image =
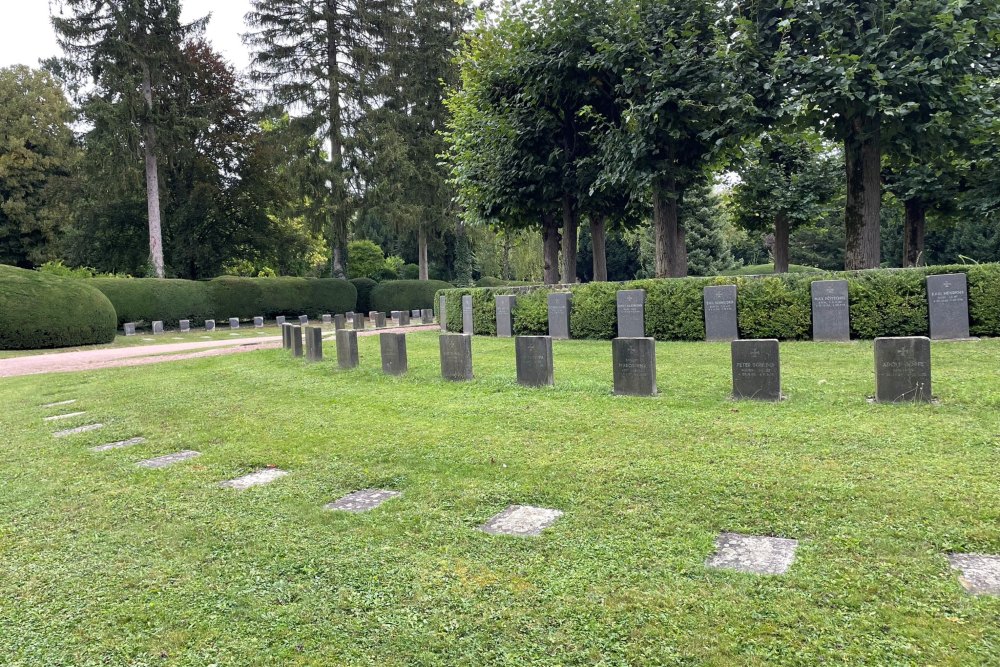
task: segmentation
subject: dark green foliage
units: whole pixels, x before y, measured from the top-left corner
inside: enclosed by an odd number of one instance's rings
[[[617,334],[616,305],[616,296],[619,286],[613,283],[595,282],[573,289],[573,300],[570,321],[571,335],[578,338],[590,338],[607,339],[614,338]]]
[[[928,331],[928,310],[924,277],[929,272],[922,270],[875,271],[858,274],[849,283],[849,295],[851,303],[851,334],[861,338],[873,338],[877,336],[889,336],[926,335]]]
[[[371,293],[371,309],[387,313],[396,310],[428,309],[434,307],[434,296],[437,291],[444,289],[451,289],[452,285],[443,281],[398,280],[380,283]]]
[[[207,283],[188,280],[140,278],[135,279],[113,278],[95,278],[90,281],[91,285],[104,293],[115,307],[119,326],[126,322],[148,323],[154,320],[162,320],[166,326],[175,326],[180,319],[202,320],[213,317],[212,304]]]
[[[216,318],[227,319],[231,317],[238,317],[243,319],[259,315],[263,304],[263,298],[259,279],[230,276],[221,276],[208,282],[210,298]]]
[[[110,301],[87,281],[53,276],[38,272],[0,265],[0,349],[39,349],[113,342],[116,332],[115,310]]]
[[[405,280],[415,280],[419,278],[419,266],[416,264],[405,264],[401,271],[401,278]]]
[[[631,289],[646,289],[647,297],[645,317],[647,335],[660,340],[678,340],[691,341],[704,340],[705,334],[702,293],[704,286],[722,283],[718,280],[699,278],[660,280],[652,279],[628,283]]]
[[[367,313],[374,309],[371,306],[371,293],[378,284],[375,280],[368,278],[355,278],[350,281],[355,287],[357,291],[357,303],[355,309],[357,312]]]
[[[527,286],[535,283],[524,281],[505,280],[488,276],[484,276],[475,281],[477,287],[491,287],[514,286]]]

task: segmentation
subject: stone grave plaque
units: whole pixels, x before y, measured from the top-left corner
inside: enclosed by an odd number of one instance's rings
[[[731,341],[731,348],[733,389],[732,398],[737,399],[745,399],[769,401],[781,401],[779,343],[777,339],[748,339]]]
[[[421,320],[423,324],[433,324],[433,309],[421,309]]]
[[[162,321],[152,321],[152,331],[154,335],[158,335],[163,334],[164,330],[164,326]]]
[[[513,316],[516,303],[516,296],[512,295],[497,295],[495,299],[496,332],[497,336],[506,338],[513,336]]]
[[[484,532],[496,535],[510,535],[523,537],[540,535],[543,530],[554,524],[564,513],[559,510],[522,505],[512,505],[493,517],[479,528]]]
[[[439,319],[440,329],[443,333],[447,331],[447,297],[443,295],[439,297]]]
[[[1000,596],[1000,556],[970,553],[970,554],[954,553],[947,556],[952,568],[960,571],[959,581],[966,591],[974,595],[981,595]]]
[[[357,331],[344,329],[336,331],[336,348],[338,365],[340,369],[346,370],[356,368],[359,364],[359,355],[357,337]]]
[[[457,381],[471,380],[473,376],[472,357],[472,334],[462,334],[446,333],[439,336],[441,371],[445,379]]]
[[[331,324],[333,320],[333,318],[331,314],[323,314],[321,320],[322,318],[322,324],[327,325]]]
[[[571,303],[572,295],[568,292],[556,292],[548,294],[547,300],[548,312],[548,324],[549,336],[555,339],[570,339],[570,321]]]
[[[405,311],[400,311],[399,316],[399,322],[398,322],[400,326],[410,326],[410,316],[409,312]]]
[[[205,330],[208,331],[214,331],[216,326],[215,320],[211,319],[205,321]]]
[[[518,384],[531,387],[554,385],[553,349],[551,336],[518,336],[513,339],[515,343],[516,371]]]
[[[384,373],[392,375],[401,375],[406,373],[408,368],[406,341],[406,333],[393,333],[385,332],[380,334],[380,344],[382,367]]]
[[[125,336],[136,336],[136,327],[135,323],[125,323],[123,326]]]
[[[616,295],[617,305],[618,337],[623,338],[645,338],[644,313],[644,308],[646,296],[645,290],[638,289],[636,290],[619,290]]]
[[[353,330],[365,330],[365,321],[363,313],[353,313]]]
[[[376,329],[377,328],[386,328],[386,316],[384,312],[376,312],[374,319]]]
[[[86,414],[86,411],[80,411],[74,412],[61,414],[44,417],[42,421],[46,422],[59,421],[79,416]]]
[[[190,320],[185,319],[179,321],[179,328],[182,333],[186,333],[190,332]]]
[[[926,337],[886,337],[874,339],[876,402],[891,402],[930,401],[932,396],[930,345],[930,339]]]
[[[712,286],[704,288],[703,297],[706,334],[706,341],[731,341],[738,338],[737,310],[737,287],[733,285],[724,285],[722,286]]]
[[[136,466],[149,469],[158,469],[165,468],[180,462],[192,459],[200,455],[200,451],[186,450],[137,462]]]
[[[386,501],[400,496],[402,492],[380,489],[365,489],[347,495],[335,501],[325,505],[323,509],[358,513],[370,511],[378,507]]]
[[[785,573],[793,563],[798,544],[797,540],[765,536],[757,536],[732,533],[721,533],[716,540],[716,552],[706,562],[706,566],[716,569],[725,569],[754,574],[777,575]]]
[[[244,490],[253,487],[268,484],[288,474],[286,471],[276,468],[265,468],[240,477],[219,483],[219,486],[223,488],[230,488],[238,490]]]
[[[255,316],[253,320],[254,326],[256,328],[263,328],[264,324],[264,318],[261,316]]]
[[[309,320],[309,319],[307,315],[300,315],[298,319],[299,319],[299,324],[300,326],[304,326],[308,324]]]
[[[73,404],[77,402],[77,399],[69,399],[66,400],[45,404],[39,407],[44,408],[50,408],[64,406]]]
[[[276,325],[280,327],[284,325],[286,322],[286,317],[284,316],[277,316],[276,319]]]
[[[306,340],[306,360],[312,362],[320,362],[323,358],[323,337],[322,339],[323,329],[319,326],[311,326],[305,328]]]
[[[53,433],[53,437],[60,438],[67,437],[73,435],[97,430],[103,428],[103,423],[94,423],[69,429],[57,431]]]
[[[473,299],[471,295],[462,295],[462,314],[463,328],[462,333],[467,334],[474,334],[474,316]]]
[[[297,357],[303,356],[303,333],[301,325],[293,325],[291,329],[291,348],[292,356]]]
[[[612,340],[613,373],[614,377],[614,391],[615,395],[652,396],[657,395],[656,374],[655,339],[643,337],[641,338],[617,338]]]
[[[843,342],[850,340],[850,314],[848,290],[848,280],[824,280],[811,282],[812,321],[813,341]]]
[[[956,274],[933,275],[926,278],[930,324],[930,338],[935,340],[944,339],[966,339],[970,338],[969,327],[967,276],[963,273]]]
[[[128,439],[109,443],[90,448],[90,451],[95,452],[102,452],[117,449],[130,447],[141,444],[146,442],[146,438],[142,437],[136,437]]]
[[[346,316],[343,314],[336,314],[334,320],[334,327],[338,330],[346,328]]]
[[[240,327],[240,322],[238,318],[230,318],[229,320],[229,324],[231,329],[239,329]]]

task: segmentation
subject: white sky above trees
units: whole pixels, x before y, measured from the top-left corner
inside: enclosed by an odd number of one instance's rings
[[[37,68],[40,59],[61,55],[50,21],[49,0],[0,0],[0,68],[22,63]],[[250,0],[183,0],[183,17],[186,22],[210,13],[212,17],[204,35],[222,55],[240,71],[245,71],[249,61],[248,51],[242,43],[241,34],[248,31],[243,18],[250,8]]]

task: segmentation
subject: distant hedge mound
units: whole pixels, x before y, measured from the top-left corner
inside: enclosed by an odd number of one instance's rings
[[[116,333],[116,317],[114,307],[107,297],[84,280],[64,278],[0,264],[0,349],[37,349],[108,343],[114,340]]]
[[[357,290],[357,302],[355,310],[362,313],[367,313],[373,310],[371,303],[371,293],[378,284],[375,280],[363,277],[350,280]]]
[[[848,281],[852,338],[864,339],[887,336],[929,335],[926,277],[933,274],[967,273],[971,334],[975,336],[1000,336],[1000,264],[921,267],[914,269],[878,269],[865,271],[801,273],[766,276],[721,276],[702,278],[654,279],[616,283],[594,282],[583,285],[444,289],[447,300],[447,330],[462,331],[461,296],[472,294],[475,334],[495,335],[495,295],[518,294],[514,317],[515,335],[547,335],[547,293],[557,290],[573,292],[569,327],[573,338],[612,339],[617,332],[616,291],[624,289],[643,289],[647,292],[645,312],[647,334],[659,340],[703,340],[705,335],[702,292],[705,286],[737,284],[738,327],[741,338],[776,338],[786,340],[805,340],[811,338],[812,318],[810,283],[816,280],[844,279]]]
[[[398,280],[379,283],[371,293],[371,305],[373,310],[387,313],[396,310],[429,309],[433,307],[435,294],[439,291],[454,288],[451,284],[443,281],[431,280],[424,281],[416,280]]]

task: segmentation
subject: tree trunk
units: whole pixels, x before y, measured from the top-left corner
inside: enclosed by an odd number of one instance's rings
[[[678,198],[674,181],[670,178],[662,177],[656,180],[653,187],[653,221],[655,244],[655,269],[656,277],[683,277],[687,275],[687,255],[684,229],[678,218]]]
[[[562,282],[568,284],[577,283],[577,242],[579,221],[576,203],[572,197],[564,194],[562,212],[563,222],[562,245],[563,263]]]
[[[606,248],[605,215],[592,215],[590,221],[590,226],[592,243],[593,261],[593,281],[608,281],[607,271]]]
[[[774,241],[774,273],[787,273],[789,268],[789,232],[790,224],[786,214],[780,213],[775,216]]]
[[[338,55],[339,40],[338,11],[336,0],[326,0],[327,44],[327,80],[329,100],[328,119],[330,144],[331,184],[331,225],[332,269],[333,277],[344,279],[348,278],[347,237],[348,225],[346,203],[346,186],[344,182],[343,159],[342,120],[339,86],[340,78]]]
[[[903,246],[903,267],[914,267],[924,265],[924,243],[926,215],[926,210],[923,203],[920,199],[915,198],[904,201],[905,217]]]
[[[165,273],[162,240],[161,217],[159,199],[158,165],[156,153],[156,129],[152,121],[152,90],[151,75],[147,64],[142,63],[142,87],[147,116],[143,124],[144,138],[144,152],[150,258],[154,276],[158,278],[165,278]]]
[[[418,228],[418,253],[419,275],[419,280],[429,280],[428,251],[428,241],[425,227],[422,223]]]
[[[546,213],[543,217],[542,233],[543,243],[543,260],[544,284],[555,284],[559,282],[559,261],[560,233],[558,219],[554,214]]]
[[[880,128],[879,119],[857,118],[852,121],[849,134],[845,141],[845,161],[847,180],[847,201],[845,211],[846,246],[845,251],[845,268],[849,270],[876,268],[880,266],[880,239],[881,167]]]

